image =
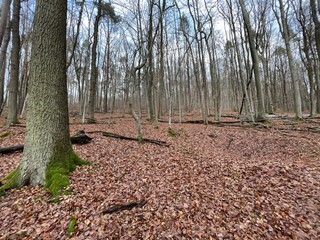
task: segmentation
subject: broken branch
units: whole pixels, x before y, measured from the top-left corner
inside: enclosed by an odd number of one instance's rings
[[[146,201],[145,199],[141,199],[140,201],[127,203],[121,204],[117,204],[106,209],[102,211],[102,214],[111,214],[117,212],[119,212],[125,210],[130,210],[136,207],[143,207],[145,205]]]

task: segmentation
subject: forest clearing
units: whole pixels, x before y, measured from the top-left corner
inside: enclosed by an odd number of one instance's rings
[[[316,239],[320,233],[320,163],[319,118],[296,121],[284,119],[275,119],[262,126],[228,126],[174,123],[172,127],[177,134],[173,136],[168,135],[168,123],[159,123],[158,128],[146,121],[142,121],[143,137],[165,141],[169,147],[149,143],[139,144],[138,142],[105,137],[98,131],[107,131],[126,136],[137,137],[133,118],[129,115],[116,114],[111,119],[109,114],[100,114],[96,113],[97,124],[82,124],[79,116],[69,118],[71,135],[82,129],[93,139],[90,143],[83,145],[73,145],[75,152],[82,158],[91,162],[90,166],[77,167],[70,175],[71,182],[68,188],[68,194],[54,198],[43,188],[35,186],[28,186],[7,191],[6,195],[0,198],[0,239],[198,239]],[[2,147],[15,145],[24,143],[25,127],[21,126],[1,127],[1,132],[8,132],[9,135],[0,139]],[[0,155],[0,174],[1,178],[14,169],[22,157],[21,152]],[[137,202],[135,207],[110,213],[106,211],[109,207]],[[235,121],[235,118],[222,118],[221,121]],[[188,120],[196,119],[196,116],[186,116]]]

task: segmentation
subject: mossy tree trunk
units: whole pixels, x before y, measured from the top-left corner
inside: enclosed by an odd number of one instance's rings
[[[31,60],[27,120],[27,129],[25,142],[25,146],[21,163],[15,171],[8,175],[7,179],[8,181],[0,190],[5,190],[9,188],[18,187],[29,184],[46,186],[54,194],[58,193],[60,189],[66,186],[69,180],[67,174],[74,169],[76,165],[83,163],[73,152],[70,140],[68,112],[66,73],[66,27],[67,1],[61,0],[38,0],[35,13]]]

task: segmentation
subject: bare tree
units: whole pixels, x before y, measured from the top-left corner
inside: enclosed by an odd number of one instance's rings
[[[243,0],[239,0],[240,6],[241,8],[247,34],[249,42],[250,50],[252,61],[254,72],[256,88],[256,90],[258,105],[257,120],[264,120],[265,118],[264,93],[263,95],[261,80],[260,78],[259,61],[254,38],[254,31],[252,28],[250,21],[249,15],[246,9],[245,4]]]
[[[294,109],[296,117],[296,118],[301,119],[302,117],[302,106],[301,99],[299,82],[297,78],[296,64],[295,64],[290,44],[290,39],[289,28],[287,18],[287,10],[285,10],[283,0],[278,0],[279,6],[280,15],[279,17],[279,12],[275,9],[277,4],[273,3],[273,9],[279,25],[281,34],[284,40],[290,71],[293,88]]]
[[[10,14],[10,10],[11,0],[2,0],[1,10],[0,27],[0,45],[1,47],[4,36],[7,24]]]
[[[19,33],[20,13],[20,0],[13,0],[13,8],[12,31],[12,38],[11,61],[11,74],[9,88],[9,96],[8,105],[9,109],[7,118],[6,123],[8,125],[14,124],[19,122],[18,119],[18,96],[17,98],[18,92],[19,77],[20,61],[20,37]]]

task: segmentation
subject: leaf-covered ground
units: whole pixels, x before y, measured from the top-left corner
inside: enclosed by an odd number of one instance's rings
[[[310,122],[292,123],[281,122],[282,126],[288,127],[287,131],[271,128],[248,128],[232,126],[208,126],[192,124],[173,124],[173,129],[179,134],[173,138],[167,133],[168,124],[160,123],[158,128],[146,122],[142,122],[144,137],[166,141],[171,146],[165,147],[148,143],[140,144],[136,142],[103,137],[99,132],[89,134],[94,140],[90,143],[82,146],[74,145],[75,151],[83,158],[94,163],[90,166],[80,167],[70,174],[72,194],[62,196],[59,203],[52,201],[52,197],[42,188],[29,186],[7,192],[5,196],[0,198],[0,239],[144,239],[320,239],[320,134],[304,130],[320,128],[320,119]],[[105,131],[136,137],[134,120],[130,117],[109,119],[108,115],[100,115],[96,125],[81,125],[78,118],[71,118],[71,134],[83,128],[86,132]],[[0,138],[1,147],[15,145],[24,142],[25,127],[1,127],[0,132],[9,131],[9,136]],[[13,153],[0,156],[0,179],[17,165],[23,153]],[[146,199],[145,206],[110,214],[102,213],[108,206]],[[75,233],[68,233],[68,226],[72,219],[76,219]]]

